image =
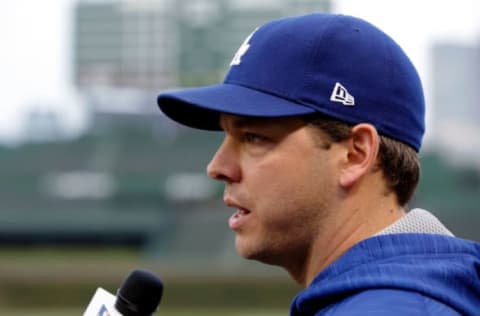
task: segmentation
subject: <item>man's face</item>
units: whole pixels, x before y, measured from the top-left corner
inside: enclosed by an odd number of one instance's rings
[[[318,233],[322,228],[323,219],[329,216],[334,198],[338,193],[336,163],[332,151],[324,149],[320,146],[318,136],[313,134],[318,132],[298,118],[258,119],[228,115],[221,115],[221,125],[225,133],[224,140],[208,166],[207,171],[210,177],[225,182],[224,203],[235,210],[229,221],[229,227],[236,232],[236,249],[243,257],[286,267],[297,264],[292,261],[307,257]]]

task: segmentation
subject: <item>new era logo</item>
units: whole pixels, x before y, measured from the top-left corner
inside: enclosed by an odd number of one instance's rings
[[[335,85],[331,95],[330,100],[334,102],[339,102],[346,106],[354,106],[355,102],[354,98],[348,91],[345,87],[338,82]]]

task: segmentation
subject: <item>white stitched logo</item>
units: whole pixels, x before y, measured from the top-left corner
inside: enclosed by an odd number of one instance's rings
[[[354,106],[355,102],[354,98],[348,91],[345,87],[338,82],[337,82],[334,87],[334,88],[330,97],[330,100],[334,102],[339,102],[346,106]]]
[[[235,66],[240,64],[242,56],[245,54],[250,47],[249,41],[258,28],[258,26],[244,41],[237,51],[232,60],[230,64],[230,66]]]

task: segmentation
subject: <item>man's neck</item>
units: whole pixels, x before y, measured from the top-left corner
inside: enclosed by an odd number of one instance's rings
[[[317,275],[353,246],[359,242],[372,236],[401,218],[407,213],[396,203],[396,199],[389,195],[377,199],[365,200],[361,202],[354,199],[344,201],[343,207],[332,211],[336,213],[326,220],[326,221],[313,244],[309,255],[302,268],[297,271],[289,270],[293,278],[304,287],[308,286]]]

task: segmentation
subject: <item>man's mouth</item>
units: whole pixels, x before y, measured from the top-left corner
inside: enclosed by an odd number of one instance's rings
[[[240,229],[242,225],[244,225],[250,214],[250,211],[242,208],[238,208],[236,212],[230,217],[229,221],[229,225],[230,229],[235,230],[236,230]]]

